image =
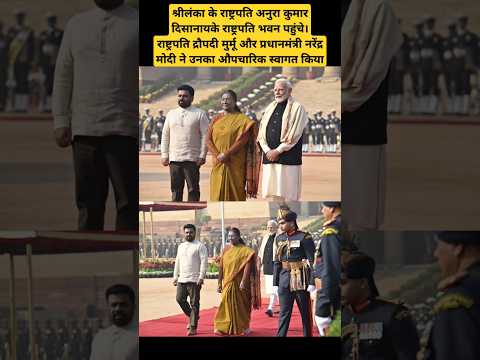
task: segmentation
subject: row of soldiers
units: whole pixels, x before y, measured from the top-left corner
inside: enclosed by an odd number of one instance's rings
[[[322,111],[317,112],[313,116],[309,118],[308,124],[304,130],[302,151],[306,152],[310,150],[314,152],[327,152],[336,153],[339,142],[340,144],[341,130],[341,120],[336,114],[336,110],[332,109],[331,112],[324,116]]]
[[[311,151],[316,152],[327,152],[336,153],[340,142],[341,132],[341,119],[337,116],[336,110],[332,110],[325,117],[323,111],[319,111],[310,117],[303,136],[303,145],[302,150],[305,152]],[[160,151],[162,132],[166,119],[164,111],[160,109],[156,116],[152,115],[150,109],[146,108],[143,116],[139,116],[139,137],[140,141],[139,146],[139,151],[148,151],[153,152]],[[248,106],[244,108],[245,114],[255,121],[258,121],[256,114]],[[217,114],[214,109],[209,109],[208,115],[210,122]]]
[[[478,114],[480,110],[478,98],[478,74],[480,67],[480,38],[468,28],[468,16],[461,15],[449,20],[447,24],[447,33],[445,37],[436,32],[436,19],[432,16],[427,16],[414,22],[415,32],[413,36],[403,35],[403,45],[393,61],[391,67],[389,81],[389,112],[394,113],[409,113],[435,115],[440,113],[463,115]],[[409,77],[411,84],[410,96],[406,97],[406,81]]]
[[[14,14],[16,23],[5,31],[3,24],[0,19],[0,111],[7,111],[26,112],[31,106],[38,106],[40,111],[51,111],[51,97],[53,89],[53,82],[56,59],[60,47],[63,31],[57,27],[57,16],[51,13],[46,14],[46,29],[36,35],[33,29],[26,22],[27,13],[23,10],[16,10]]]
[[[36,320],[34,324],[34,333],[38,357],[41,360],[60,360],[64,359],[75,360],[87,360],[90,358],[91,346],[94,335],[104,326],[100,318],[93,321],[85,319],[80,323],[79,321],[74,319],[68,324],[63,320],[57,320],[55,327],[51,320],[47,320],[42,324]],[[31,359],[29,333],[26,321],[18,321],[17,328],[17,337],[16,344],[18,360],[27,360]],[[8,359],[7,355],[11,353],[10,348],[10,332],[0,333],[0,359]]]
[[[163,238],[155,240],[155,254],[157,257],[172,258],[176,257],[178,247],[182,241],[182,238],[170,239]],[[210,257],[216,257],[221,253],[222,245],[221,237],[215,235],[215,237],[203,239],[203,242],[207,248],[209,258]],[[255,234],[250,236],[247,235],[243,237],[247,245],[256,251],[258,250],[261,241],[261,237]],[[141,242],[140,251],[142,257],[153,257],[151,250],[151,242],[148,236],[146,243]]]
[[[156,151],[160,151],[160,147],[162,135],[162,131],[166,120],[166,117],[163,110],[159,110],[157,116],[153,116],[148,108],[147,108],[144,115],[139,117],[139,131],[140,147],[139,151],[146,151],[147,144],[151,144],[149,150],[154,152]]]

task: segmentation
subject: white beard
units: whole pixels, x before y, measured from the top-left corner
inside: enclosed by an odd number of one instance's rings
[[[287,98],[288,100],[289,95],[284,95],[283,97],[279,98],[275,97],[275,101],[277,104],[282,102],[286,100]]]

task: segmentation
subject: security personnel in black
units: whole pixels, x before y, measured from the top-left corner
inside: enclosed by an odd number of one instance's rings
[[[23,10],[15,10],[16,25],[10,27],[7,33],[7,37],[9,42],[9,77],[8,81],[13,90],[12,96],[14,96],[15,111],[20,112],[26,112],[28,107],[29,83],[28,77],[30,72],[34,57],[34,52],[35,48],[34,41],[34,32],[29,26],[25,25],[26,12]]]
[[[57,339],[56,334],[53,328],[52,327],[50,320],[46,320],[45,326],[43,330],[43,344],[44,352],[46,356],[47,359],[55,359],[57,355],[56,354],[56,347]]]
[[[401,113],[402,109],[404,90],[404,79],[409,65],[409,36],[402,32],[403,41],[400,49],[393,58],[391,64],[388,83],[389,89],[389,99],[388,104],[390,113],[397,114]],[[399,19],[399,24],[401,24],[401,20]]]
[[[415,21],[415,36],[411,37],[409,41],[409,60],[410,66],[409,70],[411,79],[412,80],[413,96],[411,99],[411,112],[416,113],[420,113],[422,109],[421,108],[421,101],[422,96],[421,87],[421,55],[420,53],[423,46],[424,40],[423,30],[424,26],[423,20],[419,19]]]
[[[415,325],[407,308],[402,304],[378,298],[379,294],[374,281],[375,262],[370,256],[360,253],[353,253],[342,257],[341,291],[343,304],[341,317],[342,329],[342,359],[369,360],[415,360],[419,347],[419,340]]]
[[[322,211],[325,221],[322,228],[319,241],[316,246],[314,272],[316,287],[317,291],[316,295],[315,320],[321,336],[327,335],[329,326],[340,308],[340,258],[342,241],[340,232],[341,228],[341,202],[323,202]]]
[[[18,328],[17,333],[17,359],[20,360],[26,360],[30,357],[29,354],[29,347],[30,343],[29,334],[26,321],[22,320],[17,323]]]
[[[279,324],[277,336],[287,336],[291,316],[294,302],[296,301],[301,315],[303,328],[303,335],[307,337],[312,336],[312,307],[309,293],[315,290],[312,267],[314,259],[315,245],[311,235],[310,234],[299,230],[296,222],[297,214],[289,209],[281,209],[279,212],[278,223],[282,233],[277,236],[278,246],[276,256],[274,263],[273,285],[278,291],[280,306]]]
[[[432,321],[427,327],[421,341],[422,347],[418,355],[418,360],[445,360],[449,359],[480,360],[480,232],[450,232],[439,232],[437,246],[434,255],[437,259],[442,273],[442,279],[438,287],[443,294],[433,308],[434,317]]]
[[[87,359],[90,357],[92,340],[93,340],[93,334],[92,329],[88,320],[86,318],[83,322],[83,323],[81,331],[82,335],[81,339],[81,348],[80,352],[82,357],[82,359]]]
[[[421,60],[422,82],[422,93],[423,97],[422,102],[423,113],[432,115],[436,114],[438,106],[438,99],[440,92],[438,84],[438,80],[442,66],[440,57],[442,40],[441,36],[434,31],[435,25],[435,18],[431,16],[428,16],[425,21],[424,36],[424,41],[420,51]]]
[[[302,150],[303,152],[307,152],[309,149],[310,138],[310,134],[312,134],[312,141],[314,144],[315,137],[312,131],[315,126],[314,124],[316,120],[313,118],[309,117],[307,127],[306,125],[303,132],[302,141],[303,141]]]
[[[68,354],[64,354],[65,352],[65,345],[68,345],[69,337],[68,331],[65,325],[65,324],[64,320],[58,320],[57,323],[57,327],[56,331],[57,335],[56,351],[57,357],[60,358],[65,355],[69,355]]]
[[[477,49],[478,38],[475,34],[468,30],[467,26],[468,22],[468,17],[463,15],[458,17],[457,32],[459,40],[454,49],[454,52],[458,60],[459,73],[456,79],[456,84],[455,88],[456,92],[455,104],[456,110],[455,112],[460,115],[469,115],[470,99],[472,90],[470,82],[470,76],[476,72],[475,65],[475,60]]]
[[[447,104],[447,113],[451,114],[455,113],[456,80],[458,78],[461,71],[459,62],[454,52],[455,49],[460,40],[456,30],[456,19],[451,18],[447,23],[448,29],[448,36],[443,40],[442,49],[442,54],[445,71],[445,83],[448,97]]]
[[[328,116],[326,123],[327,123],[326,128],[327,145],[328,149],[327,152],[336,152],[336,147],[337,137],[335,125],[332,112]]]
[[[319,111],[315,116],[316,120],[315,127],[315,152],[319,152],[323,151],[324,143],[324,137],[325,133],[324,124],[323,112]]]
[[[5,109],[7,98],[7,88],[6,83],[7,79],[8,59],[8,42],[6,34],[3,31],[3,24],[0,19],[0,111],[4,111]]]
[[[317,148],[317,125],[318,121],[316,113],[313,118],[308,117],[308,126],[305,126],[305,128],[308,128],[308,132],[312,137],[312,142],[313,150],[314,152],[318,151]],[[305,135],[306,134],[302,135],[305,136]]]
[[[81,346],[82,336],[81,331],[78,325],[78,321],[76,320],[72,320],[69,336],[69,359],[74,360],[83,360],[82,356],[81,355]]]
[[[332,147],[332,152],[336,152],[337,151],[338,137],[340,133],[340,118],[338,118],[336,114],[336,110],[332,110],[331,113],[331,117],[332,139],[333,149]]]
[[[43,99],[43,110],[48,112],[51,111],[51,98],[53,89],[53,85],[55,66],[58,53],[63,35],[63,31],[57,28],[57,16],[51,13],[46,13],[46,19],[48,28],[40,33],[38,41],[38,61],[45,76],[45,99]]]

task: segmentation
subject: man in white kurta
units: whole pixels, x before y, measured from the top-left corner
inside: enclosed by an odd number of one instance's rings
[[[260,124],[258,140],[263,153],[262,166],[262,198],[279,201],[300,201],[301,191],[302,137],[304,129],[308,122],[307,114],[303,106],[292,98],[292,85],[287,79],[280,79],[275,82],[274,90],[275,100],[266,108]]]
[[[277,232],[277,222],[274,220],[269,220],[267,224],[267,229],[268,233],[263,237],[259,250],[257,258],[260,266],[262,267],[264,278],[264,282],[263,280],[265,294],[269,296],[269,304],[265,313],[270,317],[273,317],[273,308],[276,302],[278,304],[278,295],[273,288],[273,264],[276,252],[277,252],[277,244],[275,240]]]
[[[136,298],[134,291],[130,286],[122,284],[116,284],[107,289],[106,294],[106,298],[110,310],[111,326],[98,332],[93,340],[90,360],[138,360],[139,356],[138,327],[138,320],[135,316]]]

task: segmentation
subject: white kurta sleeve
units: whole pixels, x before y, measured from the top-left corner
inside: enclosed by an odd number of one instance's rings
[[[54,120],[54,128],[56,129],[64,127],[71,128],[71,105],[73,89],[74,73],[74,61],[72,53],[71,45],[71,23],[67,24],[56,61],[52,98],[52,109]]]

